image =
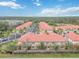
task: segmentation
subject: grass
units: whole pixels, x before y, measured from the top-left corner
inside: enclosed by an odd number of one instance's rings
[[[79,58],[79,54],[0,54],[0,58]]]

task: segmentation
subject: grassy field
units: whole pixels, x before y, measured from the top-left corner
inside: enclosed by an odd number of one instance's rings
[[[0,54],[0,58],[79,58],[79,54]]]

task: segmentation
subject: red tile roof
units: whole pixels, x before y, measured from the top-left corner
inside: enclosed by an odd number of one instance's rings
[[[23,29],[32,25],[32,22],[27,22],[23,24],[16,27],[17,30],[23,30]]]
[[[65,42],[64,37],[60,35],[53,33],[46,34],[44,33],[37,34],[31,33],[29,33],[24,35],[20,38],[20,40],[18,41],[25,42],[29,41],[34,42]]]
[[[46,30],[52,30],[53,28],[53,27],[48,25],[46,22],[40,22],[39,25],[39,29]]]
[[[79,41],[79,35],[75,34],[77,33],[69,32],[67,35],[67,37],[74,41]]]
[[[54,33],[49,33],[49,38],[51,39],[50,42],[52,40],[54,42],[65,42],[65,38],[61,35]]]
[[[79,29],[79,26],[77,25],[63,25],[65,26],[60,26],[56,27],[57,29],[68,30],[75,29]]]
[[[32,38],[35,39],[34,36],[35,38],[35,34],[31,32],[28,33],[22,36],[21,37],[19,41],[22,42],[30,41]],[[29,39],[30,39],[30,40],[29,41]]]

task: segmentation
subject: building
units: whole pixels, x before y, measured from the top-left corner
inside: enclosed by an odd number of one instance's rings
[[[20,42],[23,46],[25,44],[30,46],[34,48],[31,49],[37,49],[37,47],[41,45],[40,44],[42,41],[47,48],[50,46],[52,46],[51,48],[52,50],[53,46],[57,45],[61,48],[61,46],[65,46],[66,42],[64,37],[58,34],[54,33],[50,33],[46,34],[46,33],[35,34],[31,32],[28,33],[22,36],[21,37],[18,43],[20,46]]]
[[[39,28],[40,32],[46,32],[44,31],[51,32],[52,32],[54,28],[55,27],[53,27],[49,25],[45,22],[40,22],[39,24]]]
[[[16,27],[17,30],[24,30],[22,29],[27,28],[31,26],[32,24],[32,22],[27,22],[23,24]]]
[[[71,32],[77,31],[78,33],[79,27],[78,25],[73,25],[69,24],[69,25],[58,26],[54,28],[58,30],[63,30],[62,35],[64,35],[65,36],[68,32],[73,31]]]
[[[67,36],[68,40],[74,44],[79,44],[79,35],[73,32],[69,32],[68,34],[67,32]]]
[[[57,26],[56,27],[48,25],[46,22],[40,22],[38,26],[39,27],[38,30],[39,28],[39,33],[29,32],[28,32],[21,36],[21,37],[18,42],[18,46],[30,46],[31,49],[40,49],[38,48],[41,44],[41,41],[43,43],[47,50],[48,49],[54,49],[55,46],[58,46],[60,50],[61,49],[64,49],[66,46],[68,42],[72,43],[73,46],[78,45],[79,45],[79,35],[73,32],[76,30],[79,30],[79,26],[77,25],[69,25],[71,24],[67,25]],[[18,27],[15,28],[19,30],[21,29],[24,30],[22,29],[27,28],[33,24],[32,22],[28,22],[24,24],[23,24]],[[54,32],[53,30],[55,29],[59,30],[60,29],[64,31],[62,33],[63,35],[55,33]],[[31,29],[33,29],[32,27]]]

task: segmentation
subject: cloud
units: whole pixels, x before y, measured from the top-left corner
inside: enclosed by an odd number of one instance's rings
[[[7,2],[5,1],[1,2],[0,1],[0,6],[9,7],[15,9],[22,8],[22,6],[21,5],[16,3],[17,2],[9,1]]]
[[[39,3],[33,3],[37,6],[41,6],[41,4]]]
[[[79,7],[71,7],[69,8],[64,8],[66,9],[60,8],[49,8],[43,9],[40,13],[40,15],[47,16],[58,16],[63,15],[61,16],[66,15],[71,15],[78,14],[79,12]]]
[[[32,0],[34,5],[39,6],[41,6],[40,0]]]

